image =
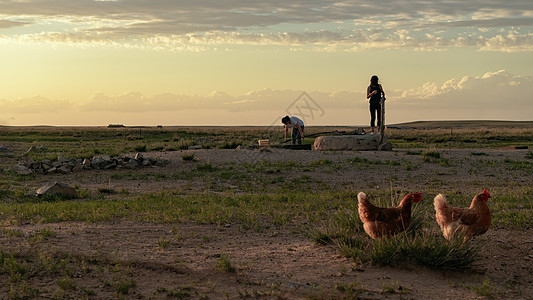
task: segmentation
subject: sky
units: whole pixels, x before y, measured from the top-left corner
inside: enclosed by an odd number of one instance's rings
[[[529,0],[413,0],[354,1],[316,0],[188,0],[0,0],[0,125],[104,126],[110,124],[155,126],[188,125],[281,125],[281,116],[297,115],[308,125],[368,126],[370,120],[366,91],[371,75],[378,75],[387,97],[385,109],[387,124],[428,120],[533,120],[533,2]]]

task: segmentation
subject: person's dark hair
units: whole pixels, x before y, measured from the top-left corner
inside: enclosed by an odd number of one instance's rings
[[[289,122],[290,121],[290,117],[288,116],[284,116],[286,117],[283,117],[281,121],[282,121],[283,124],[285,124]]]
[[[373,75],[370,80],[371,84],[373,85],[377,85],[379,81],[379,80],[378,76],[374,75]]]

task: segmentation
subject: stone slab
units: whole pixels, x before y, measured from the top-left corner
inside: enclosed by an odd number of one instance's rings
[[[380,145],[381,137],[378,133],[374,135],[350,135],[328,136],[320,136],[315,139],[314,145],[314,149],[319,151],[336,150],[351,150],[355,151],[370,150],[392,150],[392,146],[387,140],[386,136],[382,138],[384,139]]]

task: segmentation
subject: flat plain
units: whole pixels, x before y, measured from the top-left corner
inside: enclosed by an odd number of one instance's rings
[[[402,124],[402,129],[386,129],[393,151],[296,151],[279,147],[283,134],[280,128],[246,127],[96,128],[57,127],[0,127],[0,254],[0,298],[179,299],[426,299],[533,298],[533,160],[533,128],[530,123],[487,123],[470,124]],[[432,198],[439,193],[446,194],[451,205],[467,207],[473,196],[486,188],[491,194],[492,225],[488,232],[464,245],[445,241],[436,224]],[[408,192],[421,192],[424,200],[414,207],[415,225],[404,234],[382,241],[374,241],[361,232],[357,212],[357,194],[363,190],[377,205],[392,206]],[[13,170],[16,163],[43,160],[57,161],[58,157],[83,159],[103,155],[133,157],[137,153],[166,163],[151,167],[80,170],[66,174],[39,174],[19,175]],[[54,180],[74,186],[80,196],[75,199],[56,197],[35,198],[35,190]],[[350,131],[348,127],[309,127],[307,132]],[[270,139],[272,147],[256,147],[257,139]]]

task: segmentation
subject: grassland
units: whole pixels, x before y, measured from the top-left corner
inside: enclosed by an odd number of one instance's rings
[[[417,129],[387,129],[388,137],[395,150],[388,152],[317,152],[276,149],[234,150],[238,145],[249,146],[266,137],[275,143],[284,137],[280,128],[249,127],[153,128],[86,128],[0,127],[0,144],[7,147],[0,154],[0,201],[0,294],[5,298],[212,298],[307,298],[400,297],[429,298],[435,291],[460,298],[485,297],[527,298],[533,296],[527,277],[532,271],[530,247],[533,206],[533,128],[525,126],[503,127],[459,127],[428,124]],[[485,188],[493,194],[494,201],[489,204],[493,213],[492,227],[487,235],[465,244],[444,241],[433,218],[432,196],[445,192],[454,205],[467,207],[473,195]],[[392,205],[406,192],[421,191],[425,200],[415,208],[413,224],[406,234],[375,242],[363,233],[357,214],[356,193],[362,190],[382,205]],[[101,154],[114,155],[137,152],[167,160],[168,166],[133,170],[93,170],[69,174],[19,175],[9,169],[20,160],[57,160],[58,156],[88,158]],[[36,198],[31,193],[48,181],[62,181],[73,185],[80,195],[80,199]],[[307,132],[350,131],[349,127],[306,128]],[[428,287],[414,290],[418,284],[412,274],[424,274]],[[509,146],[530,147],[524,150],[512,150]],[[190,146],[199,146],[202,150],[189,150]],[[36,150],[26,152],[33,145]]]

